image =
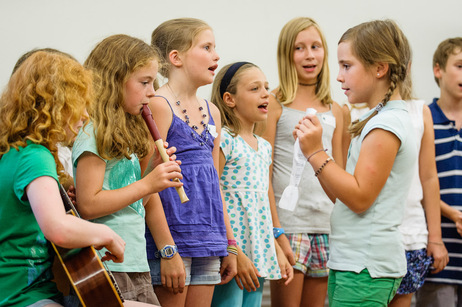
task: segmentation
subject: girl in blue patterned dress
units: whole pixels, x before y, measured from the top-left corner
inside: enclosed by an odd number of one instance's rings
[[[269,171],[272,149],[270,143],[254,134],[255,123],[266,120],[269,94],[268,89],[268,83],[264,74],[258,67],[251,63],[245,62],[239,62],[226,66],[218,73],[213,86],[212,99],[220,111],[223,125],[220,156],[220,182],[238,249],[238,273],[234,281],[215,288],[212,306],[261,306],[263,286],[265,279],[277,280],[282,278],[286,284],[290,282],[293,276],[293,269],[274,238],[272,219],[268,196],[269,180]]]
[[[152,279],[152,284],[162,306],[210,306],[215,284],[228,282],[236,274],[236,256],[232,254],[228,255],[228,244],[234,240],[227,213],[222,200],[217,169],[220,139],[220,115],[218,109],[204,99],[197,97],[197,88],[212,83],[219,57],[215,50],[215,40],[211,27],[201,20],[190,18],[181,18],[165,21],[152,32],[152,45],[159,49],[161,57],[161,75],[169,80],[157,92],[157,96],[151,100],[150,107],[159,130],[161,138],[177,148],[176,156],[182,163],[182,170],[184,189],[189,199],[185,204],[181,202],[175,189],[166,189],[148,203],[145,210],[155,210],[154,218],[146,220],[149,230],[146,234],[148,256]]]

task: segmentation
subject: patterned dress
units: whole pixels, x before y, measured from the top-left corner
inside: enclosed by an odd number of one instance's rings
[[[232,229],[237,242],[242,251],[251,259],[258,270],[259,274],[267,279],[281,279],[274,243],[273,228],[268,196],[269,180],[269,169],[271,162],[271,145],[265,140],[257,136],[258,144],[258,151],[256,151],[247,144],[241,136],[232,137],[227,128],[223,128],[220,146],[226,158],[226,163],[220,181],[226,203]]]

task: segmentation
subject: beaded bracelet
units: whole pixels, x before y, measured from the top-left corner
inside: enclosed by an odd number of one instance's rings
[[[333,160],[331,157],[327,158],[326,160],[321,166],[315,173],[316,178],[320,173],[321,173],[323,169],[329,162]]]
[[[228,246],[233,246],[237,247],[237,244],[236,240],[232,239],[228,239]]]
[[[327,149],[322,149],[318,150],[311,154],[307,157],[307,161],[309,162],[310,158],[316,154],[323,151],[326,152],[327,152]]]
[[[236,246],[229,245],[227,248],[227,252],[231,254],[233,254],[237,256],[238,254],[238,250]]]

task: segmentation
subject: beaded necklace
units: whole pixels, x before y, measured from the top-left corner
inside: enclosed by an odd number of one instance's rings
[[[193,132],[198,130],[198,126],[194,124],[190,126],[190,119],[188,114],[187,113],[187,109],[181,107],[181,103],[180,101],[171,88],[168,82],[166,84],[170,92],[175,98],[175,104],[181,109],[184,116],[184,122],[194,130],[190,133],[194,139],[197,139],[195,133]],[[205,132],[205,143],[208,139],[208,126],[205,122],[207,115],[203,108],[200,104],[198,100],[197,101],[199,106],[198,110],[202,113],[202,119],[200,123],[203,127]],[[198,140],[201,146],[205,145],[204,144],[203,140]]]

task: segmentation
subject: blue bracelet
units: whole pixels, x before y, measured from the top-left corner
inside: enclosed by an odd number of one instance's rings
[[[273,232],[274,236],[276,239],[281,235],[285,233],[284,229],[282,228],[273,227]]]

